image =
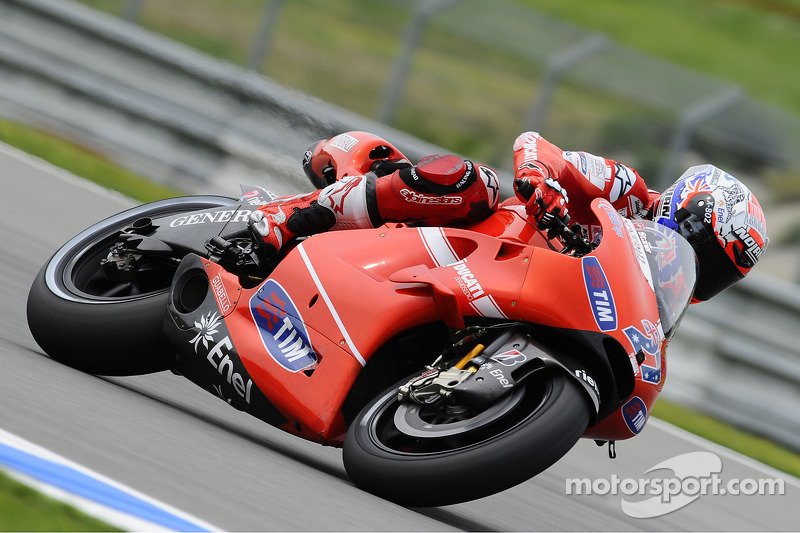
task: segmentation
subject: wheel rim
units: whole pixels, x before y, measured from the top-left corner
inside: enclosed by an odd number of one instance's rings
[[[472,448],[500,438],[537,414],[553,392],[552,382],[548,379],[534,380],[532,376],[524,386],[520,386],[497,402],[482,410],[465,410],[461,412],[448,411],[411,403],[399,403],[396,398],[396,391],[387,391],[375,404],[365,419],[367,426],[367,436],[376,447],[389,454],[412,456],[425,456],[458,453],[467,448]]]
[[[66,243],[54,256],[48,264],[45,274],[46,283],[53,293],[66,300],[95,304],[105,304],[136,300],[167,293],[176,267],[155,261],[143,264],[139,271],[144,274],[135,282],[121,282],[109,279],[104,275],[100,266],[100,260],[106,257],[112,245],[118,240],[121,230],[143,216],[155,218],[210,207],[235,204],[234,200],[223,197],[207,197],[201,200],[189,197],[161,201],[143,205],[115,215],[85,230]]]
[[[65,264],[61,278],[65,289],[74,295],[84,300],[112,302],[142,298],[167,291],[176,268],[163,263],[152,262],[143,264],[139,271],[142,275],[132,282],[121,282],[107,278],[100,267],[100,260],[106,257],[111,247],[118,239],[120,231],[114,231],[107,237],[103,238]]]
[[[476,430],[487,424],[495,422],[510,412],[521,401],[524,391],[519,388],[484,410],[470,417],[462,418],[453,416],[453,421],[447,422],[440,419],[436,420],[436,415],[432,413],[426,415],[424,406],[411,402],[406,402],[399,405],[394,414],[393,420],[398,431],[411,437],[428,438],[442,438]]]

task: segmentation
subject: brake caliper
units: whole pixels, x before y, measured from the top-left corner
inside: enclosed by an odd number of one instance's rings
[[[410,400],[420,404],[431,404],[450,397],[455,389],[476,373],[485,362],[485,358],[480,356],[485,347],[481,344],[477,344],[472,350],[457,363],[447,370],[437,367],[438,360],[432,365],[427,367],[426,371],[399,388],[398,393],[398,401]]]
[[[472,371],[459,369],[455,366],[447,370],[443,370],[430,366],[419,376],[414,378],[398,389],[398,401],[410,400],[419,404],[433,404],[450,396],[454,388],[472,375]]]

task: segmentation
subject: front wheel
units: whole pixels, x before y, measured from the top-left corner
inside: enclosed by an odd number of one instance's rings
[[[455,406],[424,406],[408,402],[397,402],[397,387],[388,389],[364,408],[351,425],[345,439],[343,457],[347,473],[357,486],[381,497],[403,505],[424,507],[454,504],[487,496],[514,486],[544,471],[570,450],[584,432],[590,421],[589,405],[579,385],[562,371],[535,373],[508,394],[490,406],[477,411]]]

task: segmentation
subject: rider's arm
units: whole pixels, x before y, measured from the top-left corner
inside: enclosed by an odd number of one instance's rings
[[[565,152],[535,132],[525,132],[518,137],[514,144],[515,189],[522,200],[527,195],[521,195],[521,183],[530,183],[529,187],[537,187],[547,194],[552,187],[545,186],[548,178],[556,181],[564,189],[570,216],[580,221],[590,218],[589,205],[594,198],[602,198],[609,200],[620,213],[630,217],[643,217],[652,206],[651,195],[644,181],[635,170],[619,162],[592,155],[586,152]]]

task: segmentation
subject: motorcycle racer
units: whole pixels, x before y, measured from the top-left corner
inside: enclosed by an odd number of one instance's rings
[[[503,204],[525,203],[527,213],[546,225],[552,217],[569,215],[582,226],[591,240],[599,227],[593,226],[589,206],[592,200],[599,197],[608,200],[622,216],[629,218],[647,218],[677,231],[692,244],[698,260],[699,274],[693,301],[705,301],[744,277],[760,258],[769,241],[763,212],[756,198],[744,184],[729,174],[710,164],[691,167],[662,194],[648,189],[644,181],[635,170],[621,163],[584,152],[563,151],[534,132],[520,134],[514,143],[515,189],[517,197],[508,200]]]
[[[736,178],[712,165],[701,165],[690,168],[662,194],[650,189],[635,170],[619,162],[584,152],[563,151],[535,132],[524,132],[514,141],[515,196],[504,201],[503,206],[524,204],[527,214],[535,219],[540,228],[546,228],[555,217],[578,222],[587,236],[593,240],[600,228],[594,222],[590,204],[596,197],[608,200],[622,216],[629,218],[647,218],[675,230],[688,240],[697,254],[699,274],[693,301],[705,301],[744,277],[760,258],[769,241],[763,212],[753,193]],[[292,238],[329,230],[377,227],[386,222],[405,222],[416,225],[441,226],[485,218],[500,205],[498,174],[488,167],[451,155],[429,155],[413,165],[396,150],[386,148],[386,158],[370,159],[386,142],[374,135],[362,132],[349,132],[316,143],[305,154],[303,168],[312,182],[324,188],[308,194],[280,198],[252,212],[250,228],[263,239],[271,259]],[[333,164],[336,150],[348,151],[361,142],[369,149],[358,175],[338,176]]]

